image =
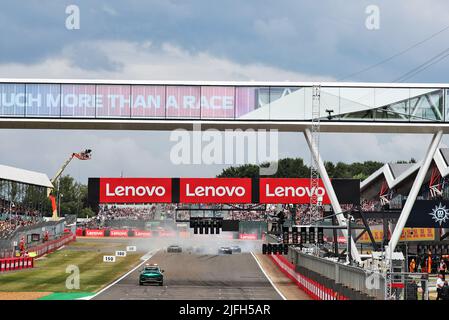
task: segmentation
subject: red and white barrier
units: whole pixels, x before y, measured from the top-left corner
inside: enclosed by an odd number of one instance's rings
[[[329,288],[295,271],[295,266],[290,262],[282,255],[269,255],[274,262],[281,270],[285,275],[293,281],[307,294],[314,300],[348,300],[347,298],[341,295]]]
[[[19,270],[29,268],[33,268],[34,266],[34,258],[28,257],[21,257],[17,258],[12,258],[0,259],[0,272],[4,272],[8,271]]]

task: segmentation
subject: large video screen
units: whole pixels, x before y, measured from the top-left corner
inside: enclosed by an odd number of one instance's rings
[[[68,118],[123,118],[156,119],[160,118],[177,119],[223,119],[248,118],[269,119],[270,112],[269,108],[270,104],[296,92],[301,88],[265,87],[211,86],[167,85],[134,85],[112,84],[65,84],[2,83],[0,87],[0,117],[45,117]]]

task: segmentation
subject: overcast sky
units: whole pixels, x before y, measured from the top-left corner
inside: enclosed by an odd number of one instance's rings
[[[278,80],[304,81],[317,80],[335,81],[379,62],[427,38],[449,25],[449,2],[445,0],[422,1],[414,0],[379,1],[343,0],[302,1],[296,0],[267,1],[263,0],[190,1],[180,0],[124,1],[120,0],[38,0],[34,1],[5,1],[0,12],[0,78],[88,78],[164,80]],[[0,163],[43,172],[51,176],[72,152],[88,147],[94,150],[93,161],[74,161],[67,171],[77,179],[85,182],[89,176],[178,176],[215,176],[224,166],[188,165],[173,165],[169,156],[173,143],[169,141],[169,132],[0,130],[2,149]],[[320,149],[325,160],[350,162],[368,160],[391,161],[422,157],[431,136],[416,135],[322,134]],[[368,71],[346,79],[350,81],[391,82],[445,49],[449,33],[447,29],[392,60]],[[310,157],[302,133],[280,135],[279,157],[292,156]],[[447,82],[448,60],[443,60],[413,77],[408,82]],[[66,6],[76,3],[80,10],[80,30],[66,29]],[[380,8],[380,29],[368,30],[365,24],[367,18],[366,7],[375,4]]]

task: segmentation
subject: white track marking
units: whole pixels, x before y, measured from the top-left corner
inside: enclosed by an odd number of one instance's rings
[[[283,300],[287,300],[287,299],[280,291],[275,285],[269,276],[265,271],[262,266],[258,260],[256,256],[252,251],[251,254],[255,260],[260,269],[272,286]]]
[[[155,254],[160,250],[158,249],[159,250],[151,251],[149,252],[141,258],[145,258],[142,262],[132,269],[116,280],[98,292],[91,296],[81,298],[78,300],[90,300],[100,294],[107,290],[125,278],[140,267],[146,262]]]

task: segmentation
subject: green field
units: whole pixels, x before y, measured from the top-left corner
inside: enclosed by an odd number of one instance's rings
[[[103,255],[107,254],[114,255],[116,247],[112,249],[110,244],[104,243],[73,243],[65,249],[52,253],[41,259],[35,261],[35,268],[0,274],[0,292],[93,292],[97,291],[128,271],[139,262],[140,254],[132,253],[128,253],[126,257],[117,257],[116,263],[103,263]],[[77,290],[70,290],[66,288],[66,279],[70,274],[66,272],[66,268],[70,265],[74,265],[78,267],[80,272],[80,288]],[[70,250],[70,247],[77,248],[77,250]],[[91,249],[101,249],[101,252]],[[81,250],[84,246],[87,250]]]

